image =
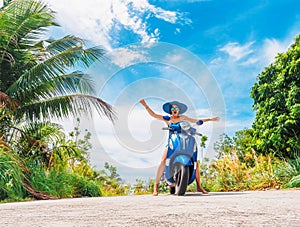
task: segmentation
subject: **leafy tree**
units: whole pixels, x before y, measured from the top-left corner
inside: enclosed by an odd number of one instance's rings
[[[246,129],[235,132],[235,134],[233,138],[234,143],[237,151],[241,154],[245,152],[250,150],[252,146],[253,142],[253,130],[251,127],[250,129]]]
[[[86,129],[85,128],[85,133],[86,133],[82,139],[78,136],[81,134],[80,128],[79,130],[80,120],[78,117],[76,120],[77,121],[77,125],[74,127],[74,131],[70,132],[69,135],[75,142],[77,147],[80,147],[82,150],[87,152],[88,150],[92,148],[92,144],[88,141],[91,139],[91,133]]]
[[[111,165],[110,166],[108,162],[105,162],[104,166],[104,170],[102,170],[98,173],[100,173],[99,178],[100,179],[110,185],[115,186],[122,184],[123,180],[121,179],[119,174],[117,172],[117,168]]]
[[[253,126],[255,142],[255,147],[258,152],[265,154],[272,153],[280,157],[292,158],[299,157],[300,145],[300,34],[295,38],[295,42],[286,53],[278,54],[274,63],[264,69],[264,71],[258,76],[257,81],[251,89],[251,96],[254,101],[253,107],[256,112],[256,117]]]
[[[127,186],[124,186],[124,182],[120,176],[117,172],[117,168],[111,165],[107,162],[105,162],[104,167],[104,169],[99,171],[98,174],[97,178],[102,184],[104,188],[103,187],[104,192],[103,190],[104,195],[122,195],[126,194],[128,189]]]

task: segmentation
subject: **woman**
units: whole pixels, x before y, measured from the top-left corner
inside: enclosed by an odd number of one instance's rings
[[[140,102],[146,109],[149,114],[156,119],[164,121],[168,126],[173,123],[178,123],[184,121],[192,123],[202,124],[203,122],[214,121],[218,121],[219,117],[208,118],[200,119],[196,119],[185,116],[186,115],[180,115],[187,111],[187,106],[184,104],[177,101],[168,102],[163,105],[163,110],[167,113],[172,115],[170,117],[157,114],[151,110],[149,106],[146,103],[144,99],[143,98]],[[165,164],[167,153],[168,148],[166,147],[163,154],[162,158],[157,170],[155,182],[153,195],[156,196],[158,195],[158,187],[159,183],[164,171]],[[208,194],[208,192],[201,186],[200,181],[200,171],[199,166],[197,161],[196,171],[196,175],[197,189],[200,193],[200,191],[204,194]]]

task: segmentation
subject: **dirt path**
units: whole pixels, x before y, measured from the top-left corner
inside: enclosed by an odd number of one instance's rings
[[[204,195],[197,193],[190,193],[183,197],[179,197],[170,195],[160,195],[154,198],[152,195],[138,196],[67,199],[58,200],[0,204],[0,226],[290,226],[300,226],[300,190],[281,190],[277,191],[234,192],[224,193],[211,193],[208,195]]]

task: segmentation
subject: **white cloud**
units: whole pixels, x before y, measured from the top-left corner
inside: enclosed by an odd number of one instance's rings
[[[245,61],[240,64],[244,66],[252,65],[258,62],[260,60],[256,57],[249,57],[249,58],[245,60]]]
[[[129,48],[118,48],[118,50],[114,52],[111,52],[109,57],[112,62],[113,63],[118,66],[122,68],[126,68],[126,67],[136,63],[137,62],[146,62],[147,60],[146,55],[141,51],[136,51],[132,50]]]
[[[230,134],[231,137],[237,130],[243,130],[245,128],[251,128],[254,118],[254,117],[255,116],[241,119],[230,119],[226,120],[225,124],[226,126],[226,133]]]
[[[192,23],[189,19],[185,18],[183,14],[178,12],[165,10],[150,4],[147,0],[91,0],[83,2],[80,0],[73,0],[68,2],[71,4],[66,4],[67,1],[55,0],[46,0],[49,4],[51,8],[57,12],[57,18],[58,22],[62,27],[66,31],[92,41],[103,46],[110,51],[114,46],[118,46],[119,42],[121,39],[121,31],[127,30],[137,35],[142,43],[149,43],[158,41],[160,36],[160,28],[154,28],[149,31],[149,25],[146,20],[152,17],[174,24],[176,23],[183,24]]]
[[[290,43],[285,40],[281,42],[279,40],[273,39],[265,39],[263,44],[263,48],[264,58],[266,63],[269,64],[275,60],[275,56],[279,53],[283,53],[283,52],[287,51],[288,47],[289,47]]]
[[[253,51],[251,48],[254,43],[255,42],[251,42],[244,44],[246,45],[240,45],[239,43],[235,42],[230,42],[223,47],[219,49],[219,50],[224,52],[228,54],[234,61],[238,61],[252,53]]]
[[[283,53],[287,51],[297,33],[293,32],[284,39],[280,40],[273,38],[268,38],[264,39],[260,44],[255,41],[249,42],[244,45],[236,42],[230,42],[221,48],[219,50],[228,54],[229,58],[225,59],[221,57],[217,57],[210,62],[211,65],[224,65],[224,61],[228,66],[232,60],[232,65],[236,65],[238,61],[239,65],[246,66],[257,64],[261,67],[259,68],[265,67],[275,60],[278,53]],[[255,42],[258,45],[254,45]]]
[[[185,2],[189,3],[204,2],[208,2],[213,0],[185,0]],[[172,4],[173,3],[177,2],[182,3],[182,0],[172,0]],[[170,0],[159,0],[162,2],[170,2]]]

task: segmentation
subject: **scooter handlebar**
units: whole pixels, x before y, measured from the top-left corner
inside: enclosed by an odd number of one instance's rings
[[[197,133],[196,131],[195,135],[202,136],[202,134],[201,133]]]
[[[194,133],[190,133],[193,135],[203,136],[203,134],[196,132]],[[172,130],[172,128],[170,127],[163,127],[162,130]]]

